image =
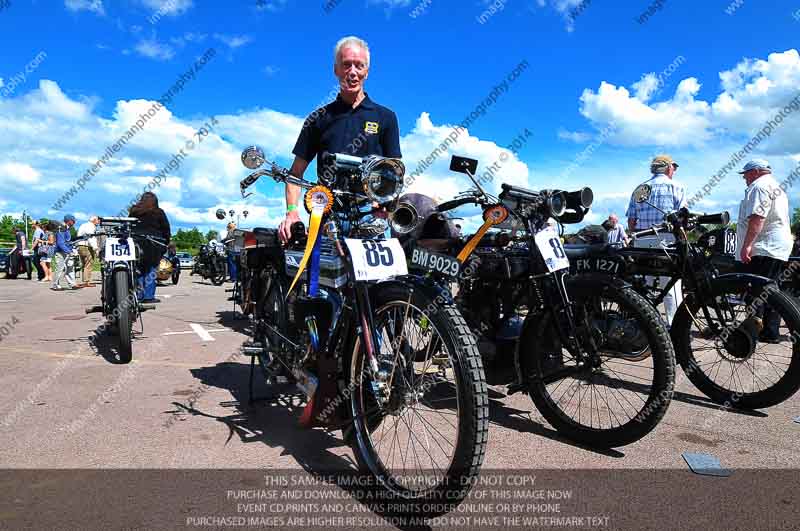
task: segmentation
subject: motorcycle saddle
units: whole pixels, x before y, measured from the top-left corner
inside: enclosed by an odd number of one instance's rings
[[[598,256],[607,256],[616,247],[605,243],[600,243],[596,244],[566,244],[563,246],[568,258],[573,259],[586,258]]]

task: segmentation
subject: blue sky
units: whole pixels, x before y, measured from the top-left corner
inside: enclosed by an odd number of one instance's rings
[[[217,228],[216,207],[251,211],[247,225],[273,225],[283,214],[282,194],[274,184],[260,183],[257,194],[242,202],[236,184],[246,174],[237,157],[243,147],[255,142],[285,165],[305,115],[328,99],[336,81],[332,72],[332,47],[339,38],[353,33],[370,42],[372,63],[367,89],[371,97],[398,113],[405,162],[411,170],[521,62],[529,65],[457,142],[451,153],[477,157],[481,168],[492,164],[524,129],[531,133],[516,154],[507,159],[494,186],[505,180],[535,188],[593,186],[598,200],[590,221],[599,221],[613,211],[623,214],[631,189],[647,176],[648,161],[656,152],[669,152],[682,164],[677,177],[695,192],[800,90],[800,57],[795,49],[800,22],[800,3],[743,1],[697,1],[627,2],[560,0],[342,0],[326,13],[323,1],[280,0],[216,2],[193,0],[13,0],[0,13],[3,48],[0,70],[0,213],[32,212],[34,216],[110,214],[125,206],[212,116],[217,123],[156,191],[175,226]],[[51,205],[209,48],[216,52],[185,87],[58,212]],[[800,162],[800,113],[792,113],[752,155],[769,158],[780,181]],[[463,178],[447,172],[448,157],[442,157],[414,185],[446,199],[467,185]],[[740,178],[731,173],[700,205],[706,211],[735,208],[743,188]],[[800,207],[797,190],[790,191],[791,202]],[[652,14],[642,24],[635,20],[648,11]]]

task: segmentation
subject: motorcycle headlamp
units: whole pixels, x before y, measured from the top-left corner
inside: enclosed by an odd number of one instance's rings
[[[567,198],[565,193],[560,191],[549,194],[546,200],[546,204],[551,216],[554,217],[558,217],[565,213],[567,206]]]
[[[364,192],[369,199],[380,204],[388,203],[398,198],[402,191],[404,183],[405,166],[399,159],[370,156],[365,161],[362,167],[362,182]]]

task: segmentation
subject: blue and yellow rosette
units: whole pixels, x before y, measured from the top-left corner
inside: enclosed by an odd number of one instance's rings
[[[498,225],[507,219],[509,212],[503,205],[495,205],[486,209],[483,213],[484,223],[475,234],[467,243],[458,255],[457,260],[463,264],[473,251],[481,239],[492,226]]]
[[[318,289],[320,249],[320,229],[324,215],[330,212],[333,204],[333,194],[326,186],[318,185],[309,189],[305,195],[304,204],[310,215],[309,226],[306,246],[296,274],[287,293],[287,297],[303,273],[310,259],[311,263],[309,285],[309,296],[316,296]]]

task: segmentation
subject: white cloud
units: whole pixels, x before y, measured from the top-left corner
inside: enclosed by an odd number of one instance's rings
[[[701,87],[696,78],[690,77],[682,80],[671,97],[660,101],[650,101],[659,86],[659,80],[651,73],[631,85],[634,95],[626,88],[603,81],[597,90],[585,89],[582,95],[580,112],[598,128],[613,122],[618,126],[617,133],[609,138],[610,142],[630,146],[642,145],[681,146],[704,146],[713,141],[736,139],[745,142],[759,130],[800,93],[800,55],[795,48],[781,53],[772,53],[765,59],[745,59],[731,69],[720,72],[720,91],[712,102],[696,99]],[[791,111],[774,130],[771,137],[759,145],[760,150],[781,155],[800,153],[800,101],[796,101]]]
[[[253,41],[252,37],[245,35],[231,35],[214,33],[213,37],[221,42],[222,42],[232,49],[235,49],[248,44]]]
[[[24,184],[31,184],[39,182],[41,175],[41,173],[29,165],[27,164],[15,162],[7,162],[3,163],[0,163],[0,181],[4,181],[8,184],[16,182]]]
[[[256,0],[256,9],[262,11],[264,10],[274,12],[279,11],[285,8],[288,3],[288,0]]]
[[[102,0],[65,0],[65,7],[69,10],[75,12],[86,10],[101,16],[105,15],[104,5]]]
[[[560,128],[557,133],[558,139],[568,140],[577,143],[584,143],[589,141],[593,137],[590,133],[574,131],[569,131],[563,128]]]
[[[175,50],[169,44],[160,42],[154,37],[141,40],[136,44],[134,48],[136,52],[145,57],[158,60],[168,60],[175,56]]]
[[[554,10],[564,18],[566,25],[566,30],[570,32],[574,31],[574,27],[575,17],[572,16],[572,10],[578,8],[585,0],[537,0],[538,7],[545,7],[549,4]]]
[[[177,16],[182,14],[189,10],[193,5],[193,0],[141,0],[141,3],[155,13],[158,13],[163,16]]]

